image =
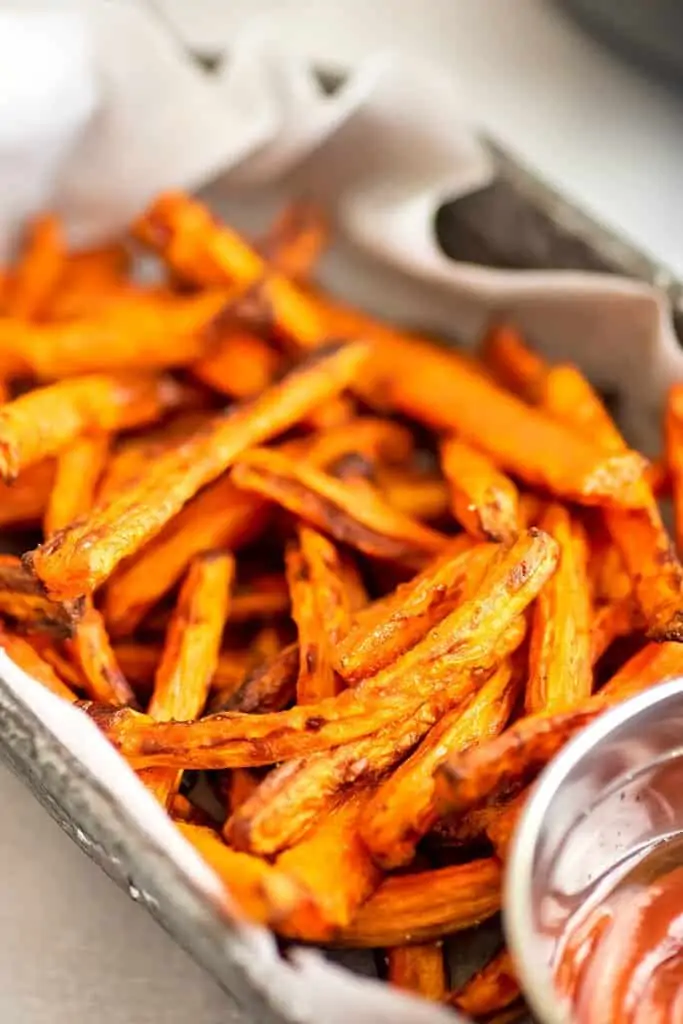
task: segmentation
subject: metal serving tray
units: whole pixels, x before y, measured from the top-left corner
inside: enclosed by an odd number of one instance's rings
[[[136,817],[94,777],[46,727],[9,685],[0,668],[0,757],[23,779],[57,822],[91,858],[97,862],[117,884],[148,909],[152,915],[222,986],[233,1005],[243,1011],[245,1020],[266,1024],[290,1024],[315,1019],[294,1000],[282,1000],[277,981],[278,971],[262,957],[254,957],[254,951],[192,876],[184,872],[158,843],[151,839]],[[683,327],[683,285],[668,270],[597,224],[493,144],[498,173],[494,183],[481,191],[442,208],[437,217],[438,238],[447,254],[460,260],[508,268],[556,268],[593,270],[635,277],[657,285],[669,294],[680,338]],[[317,1008],[315,1024],[323,1024],[328,1017]],[[371,1018],[379,1023],[390,1018],[381,1013]]]

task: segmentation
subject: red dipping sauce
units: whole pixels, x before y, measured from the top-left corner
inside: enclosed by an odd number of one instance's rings
[[[570,918],[556,960],[554,972],[557,989],[572,1007],[576,1024],[683,1024],[683,837],[658,846],[640,859],[637,864],[610,887],[609,877],[601,888],[602,897],[599,902],[581,908]]]

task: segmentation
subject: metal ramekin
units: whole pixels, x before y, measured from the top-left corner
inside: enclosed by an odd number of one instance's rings
[[[505,932],[529,1004],[540,1024],[570,1024],[573,1016],[554,990],[551,963],[568,915],[599,889],[601,879],[627,869],[656,842],[683,833],[683,677],[649,690],[602,715],[563,750],[541,776],[520,821],[511,850],[505,880]]]

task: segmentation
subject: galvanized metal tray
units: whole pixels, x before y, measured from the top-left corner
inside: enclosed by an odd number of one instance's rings
[[[341,1019],[292,996],[283,997],[281,970],[296,970],[257,954],[250,938],[230,924],[220,908],[190,874],[184,871],[148,833],[134,814],[82,765],[15,692],[0,669],[0,757],[23,779],[57,822],[114,881],[148,909],[155,919],[219,982],[234,1006],[244,1011],[244,1019],[264,1024],[287,1024]],[[683,285],[672,273],[592,220],[496,146],[492,145],[498,172],[495,182],[481,191],[442,208],[437,218],[438,237],[445,252],[458,260],[510,268],[552,268],[594,270],[639,278],[663,288],[671,300],[680,338],[683,327]],[[378,1023],[391,1019],[380,1011],[372,1019]]]

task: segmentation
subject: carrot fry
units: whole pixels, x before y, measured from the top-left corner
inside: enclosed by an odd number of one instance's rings
[[[79,618],[73,638],[67,641],[69,651],[82,672],[87,693],[92,699],[113,705],[135,705],[135,695],[116,660],[102,616],[89,598],[85,600],[83,613]]]
[[[243,768],[237,768],[229,772],[227,778],[226,797],[227,807],[230,814],[234,814],[253,794],[260,784],[260,779],[253,771]]]
[[[387,949],[387,981],[396,987],[421,996],[429,1000],[440,1002],[446,997],[446,975],[443,946],[437,942],[395,947]]]
[[[505,727],[515,701],[517,688],[509,663],[503,663],[496,673],[471,700],[467,706],[454,708],[430,731],[417,749],[378,790],[366,805],[360,825],[361,835],[377,863],[388,869],[408,864],[414,855],[417,843],[431,828],[439,817],[435,799],[434,771],[449,753],[463,750],[496,736]]]
[[[52,601],[45,593],[41,584],[27,572],[17,557],[10,555],[0,555],[0,614],[11,619],[15,625],[23,630],[45,632],[49,633],[56,637],[65,638],[73,635],[78,621],[84,610],[82,601],[60,603]]]
[[[303,917],[305,906],[311,902],[308,896],[295,881],[264,861],[246,854],[236,852],[227,847],[213,829],[183,822],[176,822],[177,827],[224,883],[228,893],[248,920],[269,924],[274,927],[296,910]],[[311,913],[311,926],[318,927],[317,915]]]
[[[156,673],[154,688],[148,710],[149,716],[160,721],[197,719],[202,713],[217,666],[223,630],[228,613],[230,592],[234,578],[235,566],[234,558],[228,553],[213,552],[194,559],[179,594],[174,614],[169,627],[161,661]],[[182,774],[174,769],[151,769],[140,776],[163,806],[168,806],[178,788]]]
[[[45,633],[27,635],[26,640],[41,658],[51,666],[59,677],[73,690],[79,692],[85,692],[86,686],[82,673],[67,656],[59,642]]]
[[[591,607],[587,569],[588,552],[585,531],[562,505],[550,505],[539,526],[553,536],[560,546],[560,559],[557,571],[539,594],[532,615],[529,672],[525,700],[526,712],[563,710],[590,695],[593,684],[590,623]]]
[[[330,476],[311,466],[271,450],[254,448],[238,459],[232,473],[232,480],[241,488],[252,490],[277,503],[335,539],[376,557],[399,561],[408,565],[419,566],[428,555],[442,550],[447,541],[443,535],[400,513],[385,502],[379,493],[366,485],[361,489],[356,485],[349,485]]]
[[[640,496],[635,508],[609,507],[605,509],[605,520],[608,530],[618,547],[630,576],[647,625],[647,635],[654,640],[683,640],[683,567],[676,557],[664,526],[652,491],[645,476],[638,484]],[[542,387],[528,396],[561,422],[574,426],[605,449],[621,457],[628,453],[627,446],[596,392],[577,369],[571,366],[550,368],[542,364],[544,371]]]
[[[497,807],[486,827],[486,833],[499,859],[504,863],[507,858],[508,852],[516,827],[529,797],[529,791],[525,788],[516,797],[504,804]]]
[[[41,522],[47,500],[52,489],[55,475],[55,460],[49,459],[34,464],[26,469],[10,485],[0,480],[0,528],[13,527],[37,524]]]
[[[276,271],[270,271],[265,260],[228,226],[217,222],[215,216],[195,200],[181,194],[169,193],[158,198],[133,227],[138,238],[162,254],[171,267],[185,279],[203,285],[231,283],[236,301],[251,289],[253,294],[249,296],[262,318],[267,317],[286,337],[305,349],[319,346],[324,336],[324,329],[315,303],[283,275]]]
[[[191,372],[198,380],[217,391],[236,399],[246,399],[257,395],[274,381],[281,363],[281,359],[277,352],[256,334],[248,334],[244,332],[235,332],[219,342],[215,349],[191,366]]]
[[[188,503],[148,545],[122,566],[109,582],[105,596],[105,616],[112,636],[119,637],[132,632],[140,623],[151,608],[175,585],[194,557],[207,550],[218,548],[237,550],[260,534],[267,522],[267,512],[261,499],[237,490],[225,475],[206,488]]]
[[[449,756],[436,771],[436,791],[441,813],[463,813],[472,807],[522,788],[575,733],[593,720],[608,707],[651,686],[678,676],[683,670],[683,646],[675,642],[650,644],[629,660],[600,692],[571,709],[550,714],[542,712],[521,719],[498,737],[474,749]]]
[[[133,642],[115,643],[113,649],[118,663],[127,678],[144,693],[149,693],[163,654],[163,647],[159,645],[151,645]],[[220,653],[211,684],[213,689],[218,690],[225,686],[238,685],[250,663],[250,652],[241,650],[228,650]]]
[[[671,478],[674,510],[674,527],[676,542],[679,553],[683,553],[683,385],[673,385],[670,389],[667,402],[665,422],[665,438],[667,467]]]
[[[435,475],[417,474],[408,474],[405,469],[392,469],[379,466],[374,476],[377,485],[389,504],[401,512],[422,521],[431,522],[441,519],[446,515],[450,507],[450,499],[448,486],[444,480]]]
[[[346,637],[337,645],[336,666],[341,675],[352,684],[383,669],[412,646],[461,602],[466,588],[481,579],[494,554],[493,546],[481,545],[474,547],[468,538],[457,538],[448,548],[447,553],[430,563],[425,570],[408,583],[401,585],[386,599],[378,602],[365,614],[357,616]]]
[[[531,408],[467,366],[466,362],[435,346],[394,337],[379,345],[363,377],[362,388],[381,403],[390,405],[437,430],[452,431],[492,458],[496,465],[534,486],[540,486],[558,496],[589,504],[641,507],[643,501],[641,483],[645,462],[639,454],[631,451],[612,454],[567,428],[539,409]],[[488,409],[488,415],[482,416],[481,409]]]
[[[512,960],[507,949],[503,948],[479,971],[462,987],[448,996],[448,1002],[461,1012],[473,1018],[479,1018],[499,1011],[506,1008],[520,998],[521,990],[517,981]]]
[[[247,713],[262,713],[282,711],[295,697],[298,672],[300,660],[298,644],[292,644],[283,649],[270,663],[259,666],[245,678],[241,686],[233,692],[220,710]]]
[[[32,225],[20,261],[15,269],[10,287],[5,298],[6,312],[11,316],[27,320],[35,320],[43,314],[58,283],[64,268],[66,257],[61,225],[54,215],[46,215],[36,219]]]
[[[334,945],[367,948],[419,943],[437,940],[445,936],[474,926],[493,916],[500,908],[501,871],[496,859],[484,859],[417,874],[408,874],[387,879],[361,908],[351,924],[336,934]]]
[[[255,578],[234,594],[230,610],[230,622],[235,623],[247,622],[257,619],[266,619],[287,614],[290,610],[290,603],[289,592],[285,578],[277,573],[273,575],[265,575]]]
[[[524,632],[516,628],[517,620],[557,565],[557,544],[543,532],[531,529],[510,547],[500,547],[474,598],[452,612],[424,639],[388,668],[350,690],[311,706],[302,706],[283,712],[254,716],[232,713],[216,714],[197,723],[155,723],[133,713],[107,714],[106,709],[92,708],[92,713],[118,748],[139,767],[159,765],[215,768],[264,764],[322,750],[361,738],[393,720],[398,712],[427,700],[442,688],[443,673],[475,666],[478,670],[493,666],[520,643]]]
[[[336,429],[352,421],[356,415],[358,405],[350,395],[339,395],[326,404],[311,411],[304,420],[305,425],[316,431],[324,432]]]
[[[520,532],[519,499],[517,489],[511,480],[498,470],[488,457],[460,439],[451,437],[443,441],[441,447],[442,468],[449,485],[452,511],[454,516],[467,532],[476,539],[502,541],[513,539]]]
[[[276,867],[311,893],[321,918],[321,931],[317,939],[323,941],[331,936],[336,928],[347,926],[357,910],[376,888],[381,880],[381,873],[373,863],[358,834],[357,824],[366,796],[366,791],[353,791],[346,800],[317,823],[298,844],[280,854],[275,863]],[[281,927],[289,937],[299,937],[310,941],[311,935],[293,914]]]
[[[594,666],[615,640],[621,637],[627,636],[643,628],[644,624],[640,610],[633,596],[630,594],[619,600],[608,603],[597,609],[594,616],[591,629],[590,652],[590,660]]]
[[[109,453],[109,437],[105,434],[95,434],[78,438],[58,455],[56,462],[56,474],[53,487],[48,500],[44,518],[44,531],[47,536],[64,527],[91,509],[97,486]]]
[[[258,251],[269,264],[288,277],[296,280],[306,278],[328,241],[329,227],[323,213],[318,207],[306,202],[295,202],[288,205],[277,219],[266,236],[258,245]]]
[[[381,460],[391,463],[402,464],[410,458],[414,450],[414,441],[410,431],[399,423],[368,416],[352,418],[327,430],[320,428],[321,432],[286,445],[280,449],[287,454],[302,455],[310,464],[328,471],[333,475],[338,476],[339,461],[349,455],[362,457],[373,463]]]
[[[77,697],[61,678],[57,674],[54,669],[26,640],[0,629],[0,646],[11,659],[28,675],[42,684],[53,693],[72,703],[76,701]]]
[[[178,444],[188,439],[209,424],[210,418],[206,412],[193,410],[181,413],[170,419],[163,422],[162,426],[149,428],[131,436],[118,440],[112,452],[97,490],[96,504],[101,504],[112,499],[114,495],[137,483],[148,473],[150,468],[161,455]]]
[[[448,680],[439,693],[417,707],[412,706],[395,716],[396,720],[362,738],[284,765],[271,772],[254,794],[226,824],[226,837],[238,848],[263,855],[269,855],[298,840],[318,817],[333,808],[344,789],[358,783],[368,784],[378,780],[415,746],[435,724],[443,713],[467,698],[479,681],[479,673],[468,672]]]
[[[161,456],[142,483],[104,505],[97,506],[89,517],[62,532],[32,553],[31,560],[36,573],[55,594],[66,597],[92,591],[106,579],[123,559],[133,554],[156,535],[199,489],[217,478],[245,449],[283,431],[295,423],[309,410],[344,388],[355,376],[367,358],[367,348],[361,343],[316,352],[313,361],[299,367],[257,399],[239,407],[227,417],[219,417],[200,435]]]
[[[56,453],[87,431],[130,428],[154,420],[166,410],[178,405],[182,397],[182,389],[169,378],[117,375],[92,375],[64,381],[32,391],[0,407],[0,475],[6,480],[14,480],[22,469]]]
[[[225,294],[219,291],[184,297],[170,295],[136,294],[118,297],[117,301],[88,315],[48,324],[22,325],[15,321],[0,322],[0,344],[5,352],[13,353],[17,360],[21,359],[35,377],[44,380],[88,374],[138,370],[146,372],[191,364],[203,357],[214,345],[216,332],[215,321],[220,319],[225,300]]]
[[[290,548],[286,553],[286,564],[292,602],[292,616],[298,627],[300,664],[297,685],[297,700],[298,704],[313,703],[334,695],[342,689],[333,665],[335,648],[349,631],[353,611],[352,596],[347,587],[348,574],[355,568],[345,560],[332,542],[312,528],[303,525],[299,530],[299,548]],[[356,588],[361,584],[355,580]]]
[[[462,815],[450,816],[442,820],[435,821],[430,834],[430,842],[435,845],[437,849],[458,849],[480,843],[488,838],[488,828],[500,813],[500,804],[486,804],[479,807],[475,807]],[[435,813],[438,818],[438,809],[435,805]]]

